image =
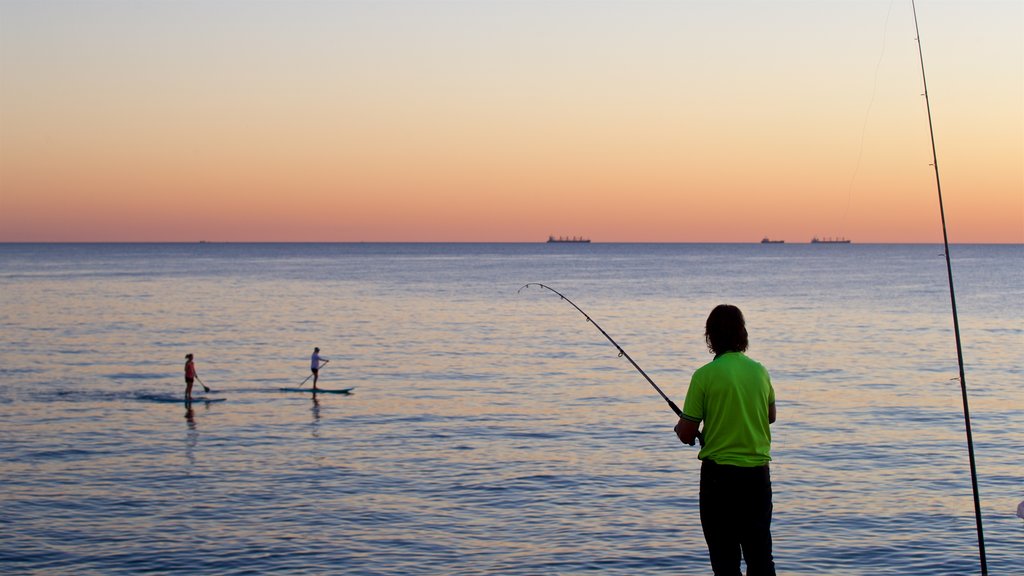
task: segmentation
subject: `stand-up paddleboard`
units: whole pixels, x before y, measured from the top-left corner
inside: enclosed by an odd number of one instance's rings
[[[355,388],[335,389],[329,389],[319,388],[315,389],[309,388],[302,388],[284,387],[279,389],[280,391],[291,392],[319,393],[334,394],[348,394]]]
[[[153,393],[140,392],[133,395],[131,399],[142,402],[167,403],[175,403],[187,402],[183,395],[175,394]],[[205,403],[222,402],[227,398],[221,397],[209,397],[203,394],[192,396],[191,402],[196,403],[200,402]]]
[[[210,403],[221,402],[226,400],[226,398],[220,397],[215,398],[211,398],[200,396],[192,396],[191,402],[195,403],[197,402]]]

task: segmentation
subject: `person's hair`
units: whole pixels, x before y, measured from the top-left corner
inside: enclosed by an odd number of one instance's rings
[[[185,358],[190,360],[193,358],[193,354],[191,353],[189,353],[185,355]]]
[[[709,350],[717,356],[729,352],[745,352],[748,347],[748,336],[743,315],[738,307],[726,304],[722,304],[715,307],[707,317],[705,332],[705,340]]]
[[[321,351],[320,350],[319,347],[315,347],[314,351],[317,352]]]

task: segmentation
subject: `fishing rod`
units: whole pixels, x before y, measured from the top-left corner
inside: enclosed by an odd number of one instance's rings
[[[927,87],[924,62],[915,2],[911,0],[921,71],[929,128],[936,186],[939,204],[948,281],[961,389],[974,502],[981,571],[982,576],[988,575],[983,529],[975,456],[968,400],[962,346],[956,302],[946,222],[940,181],[934,130]]]
[[[578,306],[562,293],[542,283],[528,283],[521,287],[517,292],[517,294],[527,287],[535,286],[549,290],[571,305],[585,317],[587,321],[594,325],[601,333],[619,352],[619,357],[625,357],[632,365],[648,382],[658,393],[662,397],[672,410],[678,417],[682,417],[682,412],[679,408],[661,389],[647,374],[612,337],[585,312]],[[699,433],[697,437],[703,447],[703,435]]]

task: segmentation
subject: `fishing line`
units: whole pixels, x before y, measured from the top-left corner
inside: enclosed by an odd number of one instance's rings
[[[891,0],[883,27],[882,38],[882,47],[875,68],[873,85],[870,99],[866,110],[860,138],[860,144],[858,154],[853,173],[848,186],[847,202],[843,217],[842,234],[846,236],[847,232],[850,208],[852,199],[854,184],[861,168],[865,146],[866,134],[872,110],[876,99],[879,74],[886,50],[887,44],[889,22],[895,0]]]
[[[682,417],[682,412],[678,407],[647,374],[612,337],[585,312],[567,297],[558,291],[542,283],[528,283],[521,287],[517,292],[518,295],[522,290],[531,286],[535,286],[549,290],[571,305],[585,317],[587,321],[595,326],[601,333],[619,352],[619,357],[625,357],[632,365],[648,382],[658,393],[665,401],[676,415],[678,417]],[[697,437],[700,443],[703,447],[703,435],[699,433]]]
[[[982,576],[988,576],[987,567],[975,456],[967,393],[962,347],[956,302],[946,222],[940,181],[934,130],[927,87],[924,62],[915,2],[911,0],[923,87],[927,113],[935,179],[942,227],[944,248],[955,338],[967,442],[974,502],[981,571]]]

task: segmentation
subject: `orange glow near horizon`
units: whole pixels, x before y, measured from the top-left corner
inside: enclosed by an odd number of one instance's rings
[[[607,242],[752,242],[764,236],[802,243],[816,236],[847,236],[858,242],[939,242],[942,238],[910,8],[880,3],[753,3],[724,6],[700,1],[667,4],[319,3],[108,6],[11,2],[0,5],[0,241],[542,241],[549,235],[580,235]],[[1019,29],[1024,7],[1007,3],[950,3],[919,7],[951,242],[1024,243],[1024,77]]]

